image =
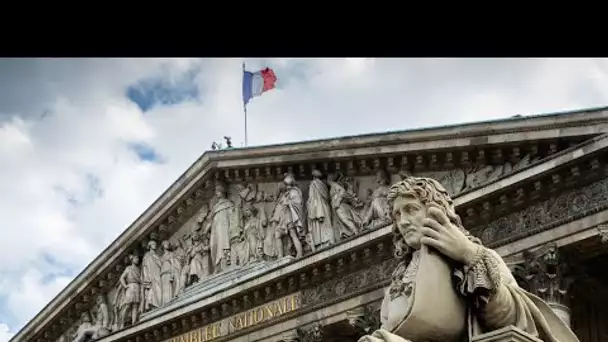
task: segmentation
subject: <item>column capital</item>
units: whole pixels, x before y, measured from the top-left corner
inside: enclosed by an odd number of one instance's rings
[[[361,306],[347,312],[347,318],[350,325],[356,330],[359,335],[367,335],[380,328],[381,324],[380,319],[380,309],[379,305],[370,304],[366,306]]]
[[[573,281],[573,277],[570,271],[568,258],[559,249],[555,243],[548,243],[535,250],[527,250],[523,252],[523,263],[514,268],[514,274],[520,278],[524,283],[520,285],[543,299],[550,304],[553,303],[564,305],[568,305],[568,291]]]

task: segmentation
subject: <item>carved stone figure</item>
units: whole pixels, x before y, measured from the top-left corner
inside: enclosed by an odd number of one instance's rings
[[[148,250],[145,254],[142,261],[142,278],[144,291],[143,304],[143,312],[146,312],[154,308],[160,307],[162,303],[162,290],[161,273],[162,261],[157,251],[157,242],[151,239],[148,243]]]
[[[270,221],[274,231],[276,256],[281,259],[285,254],[283,243],[283,237],[288,236],[288,251],[290,246],[294,247],[296,251],[296,258],[300,258],[303,253],[302,244],[300,240],[300,236],[305,234],[304,229],[304,218],[303,197],[302,192],[297,186],[293,174],[287,173],[284,177],[284,181],[285,189],[279,197]]]
[[[575,335],[542,299],[526,291],[519,286],[503,260],[495,251],[485,247],[462,226],[460,217],[456,214],[452,200],[441,184],[431,178],[409,177],[391,186],[388,196],[392,211],[395,256],[399,261],[382,303],[381,314],[382,327],[372,334],[361,337],[360,342],[393,342],[433,340],[441,341],[462,340],[471,341],[475,336],[511,325],[542,340],[555,342],[578,341]],[[452,317],[449,321],[433,322],[433,317],[445,318]],[[434,292],[425,287],[441,290],[448,289],[448,292]],[[441,303],[436,306],[428,306],[429,302]],[[418,266],[427,268],[418,272]]]
[[[117,329],[116,330],[124,328],[127,322],[128,315],[130,315],[130,324],[132,325],[136,323],[139,318],[141,298],[141,289],[142,281],[141,270],[139,266],[139,258],[136,254],[129,257],[131,264],[125,268],[119,279],[118,286],[114,301],[115,313]]]
[[[176,254],[173,250],[169,241],[165,239],[162,243],[163,253],[161,257],[161,269],[160,273],[161,281],[161,289],[162,299],[161,306],[175,298],[182,287],[181,280],[182,265]]]
[[[74,335],[73,342],[85,342],[90,340],[96,331],[96,327],[92,324],[91,319],[89,312],[84,312],[81,316],[81,322]]]
[[[218,273],[228,268],[231,263],[231,240],[240,236],[240,229],[237,216],[236,208],[233,202],[227,198],[227,190],[224,184],[216,183],[215,202],[211,210],[209,219],[203,231],[203,235],[210,235],[210,253],[214,273]]]
[[[267,226],[267,219],[263,208],[260,210],[252,204],[247,204],[243,209],[244,222],[243,235],[243,258],[238,261],[245,264],[261,260],[263,256],[263,243],[266,224]]]
[[[335,175],[329,174],[327,179],[330,189],[330,195],[332,211],[333,225],[337,231],[338,238],[343,236],[348,237],[358,234],[361,221],[359,213],[355,210],[354,206],[358,200],[351,191],[350,193],[337,179]]]
[[[190,239],[190,235],[188,234],[181,237],[178,241],[173,244],[173,249],[175,254],[181,265],[181,271],[180,276],[179,287],[176,295],[180,295],[185,289],[189,285],[190,269],[190,256],[187,252],[190,248],[187,244],[188,239]]]
[[[321,172],[317,170],[312,171],[313,179],[309,186],[309,190],[307,203],[308,223],[308,229],[311,235],[311,244],[316,249],[331,245],[336,242],[334,229],[331,218],[331,209],[329,203],[329,190],[327,186],[323,181]]]
[[[95,324],[96,330],[93,336],[93,340],[99,338],[109,335],[111,328],[111,320],[110,311],[104,295],[98,295],[96,301],[97,306],[96,309]]]
[[[95,323],[92,322],[89,312],[84,312],[81,316],[81,322],[74,335],[73,342],[82,342],[94,340],[109,335],[110,331],[110,313],[104,297],[101,295],[97,297],[96,303],[97,305]]]
[[[378,186],[372,193],[371,203],[366,213],[363,222],[363,227],[366,229],[374,229],[386,226],[391,223],[390,210],[387,199],[387,195],[389,190],[390,178],[387,172],[383,170],[379,170],[376,175],[376,182]]]
[[[210,248],[208,240],[205,236],[199,233],[194,233],[192,237],[192,246],[188,249],[187,253],[190,259],[189,268],[188,283],[191,284],[196,283],[205,279],[210,275]]]

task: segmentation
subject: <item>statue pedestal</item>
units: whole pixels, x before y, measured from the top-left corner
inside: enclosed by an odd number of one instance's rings
[[[483,334],[477,336],[472,339],[472,342],[542,342],[542,340],[528,334],[520,329],[513,326],[510,326]]]

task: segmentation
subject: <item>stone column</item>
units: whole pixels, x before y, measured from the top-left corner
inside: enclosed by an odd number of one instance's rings
[[[568,269],[568,263],[564,255],[559,250],[556,244],[549,243],[533,251],[523,251],[524,260],[523,265],[519,265],[514,271],[515,275],[520,277],[520,285],[543,299],[566,324],[570,327],[570,310],[568,300],[568,291],[573,279]]]

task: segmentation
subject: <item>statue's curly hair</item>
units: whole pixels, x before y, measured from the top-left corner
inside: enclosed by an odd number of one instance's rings
[[[391,208],[395,199],[399,197],[410,197],[417,198],[427,209],[431,207],[436,207],[442,211],[454,225],[461,229],[471,241],[481,244],[480,240],[472,235],[464,228],[460,216],[456,213],[452,199],[445,188],[435,179],[423,177],[406,176],[400,181],[391,186],[388,193],[387,198]],[[404,239],[397,227],[397,221],[393,219],[393,240],[395,248],[395,257],[399,259],[408,258],[412,252],[410,247],[406,244]]]

